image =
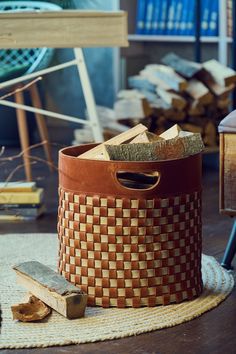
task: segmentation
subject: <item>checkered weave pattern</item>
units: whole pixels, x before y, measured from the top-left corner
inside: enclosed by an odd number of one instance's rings
[[[133,199],[110,196],[91,195],[68,192],[60,187],[59,192],[60,202],[58,212],[58,233],[60,242],[59,261],[59,272],[68,280],[77,285],[88,294],[88,305],[107,307],[132,307],[166,305],[174,302],[178,302],[198,296],[202,290],[201,265],[201,193],[199,192],[165,198],[141,199]]]

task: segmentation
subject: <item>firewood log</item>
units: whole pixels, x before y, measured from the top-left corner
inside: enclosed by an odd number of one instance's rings
[[[205,145],[210,146],[216,146],[217,144],[217,130],[215,124],[211,121],[209,119],[205,125],[204,129],[203,140]]]
[[[126,131],[127,132],[122,133],[106,142],[108,144],[121,144],[125,142],[130,140],[139,134],[147,130],[147,129],[144,125],[140,124]],[[105,159],[104,155],[105,151],[104,147],[104,143],[102,143],[82,154],[78,156],[78,158],[89,159],[100,159],[104,160]]]
[[[152,84],[155,85],[155,91],[157,86],[166,91],[171,91],[172,89],[173,88],[162,79],[160,77],[154,76],[151,70],[143,69],[145,70],[141,70],[140,73],[141,77],[145,78],[147,80]]]
[[[150,143],[131,144],[113,145],[109,145],[105,144],[105,147],[109,156],[111,160],[132,161],[152,161],[172,159],[178,158],[182,158],[193,154],[198,153],[203,150],[204,146],[200,134],[193,134],[189,133],[189,134],[182,137],[178,137],[171,139],[166,140],[162,140]]]
[[[155,78],[157,78],[165,82],[165,84],[169,86],[172,90],[179,92],[183,91],[186,89],[187,85],[187,81],[182,77],[175,72],[171,67],[164,65],[152,64],[150,64],[145,67],[145,70],[150,71],[151,75]]]
[[[232,102],[233,101],[229,98],[225,98],[227,99],[222,99],[216,100],[216,104],[217,108],[223,109],[225,108],[229,108]]]
[[[213,96],[210,92],[209,90],[203,83],[196,79],[192,79],[188,81],[188,86],[186,89],[186,91],[191,98],[198,101],[202,105],[211,103],[213,100]]]
[[[189,107],[188,105],[187,112],[188,116],[197,116],[201,115],[205,112],[205,108],[198,100],[194,100],[189,102]]]
[[[168,65],[172,68],[178,73],[184,77],[188,79],[190,79],[198,73],[203,69],[202,65],[188,60],[184,59],[173,53],[169,53],[162,58],[161,61],[163,64]]]
[[[36,261],[31,261],[29,262],[25,262],[13,267],[16,272],[18,282],[26,288],[30,292],[46,304],[64,316],[71,319],[76,318],[83,317],[87,302],[87,295],[78,288],[71,284],[63,277],[48,267]]]
[[[217,83],[222,86],[228,86],[236,83],[236,72],[232,69],[220,63],[217,60],[213,59],[203,63],[203,66],[205,70],[209,72]]]
[[[228,98],[229,94],[234,90],[235,84],[231,84],[227,86],[220,85],[217,81],[216,83],[215,79],[211,76],[207,77],[204,75],[201,76],[203,77],[199,76],[199,77],[202,82],[209,88],[210,92],[218,98],[220,99],[224,99]]]
[[[186,100],[184,98],[177,94],[172,92],[168,92],[158,87],[156,89],[157,94],[165,101],[165,102],[178,110],[181,110],[185,108],[187,104]]]

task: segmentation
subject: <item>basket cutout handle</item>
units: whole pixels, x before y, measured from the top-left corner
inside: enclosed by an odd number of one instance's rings
[[[143,172],[137,172],[123,171],[120,171],[116,172],[116,179],[119,184],[124,188],[130,190],[132,190],[145,191],[154,189],[159,183],[160,181],[160,173],[158,172],[149,172],[151,171]]]

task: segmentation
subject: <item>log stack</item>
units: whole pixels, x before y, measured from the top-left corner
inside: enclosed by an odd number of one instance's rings
[[[218,143],[217,127],[219,123],[228,113],[231,109],[231,94],[235,87],[236,83],[236,72],[229,68],[224,66],[215,60],[210,60],[201,64],[186,60],[172,53],[171,53],[162,58],[162,65],[154,64],[149,64],[137,75],[129,78],[129,86],[131,90],[122,91],[119,95],[114,107],[117,119],[130,126],[143,122],[148,126],[149,130],[156,134],[160,134],[176,122],[183,130],[201,134],[205,145],[210,148],[217,147]]]

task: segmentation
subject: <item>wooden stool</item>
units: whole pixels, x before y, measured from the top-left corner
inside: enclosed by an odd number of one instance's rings
[[[26,178],[27,181],[32,181],[31,158],[30,159],[31,151],[28,149],[30,148],[29,137],[26,114],[25,110],[16,108],[16,112],[20,142],[23,154],[23,158]],[[37,125],[39,132],[40,140],[45,143],[43,145],[48,165],[51,171],[53,165],[50,145],[49,142],[48,130],[46,124],[44,116],[38,113],[34,113],[35,115]],[[29,89],[32,102],[33,106],[41,109],[42,107],[41,101],[37,86],[35,83]],[[15,102],[18,104],[24,104],[24,96],[22,91],[18,91],[14,94],[15,98]]]
[[[220,212],[229,216],[234,217],[236,216],[236,110],[228,115],[220,124],[218,129],[220,134]],[[236,252],[236,222],[235,220],[232,230],[225,252],[222,262],[222,266],[228,269],[232,269],[231,263]]]

